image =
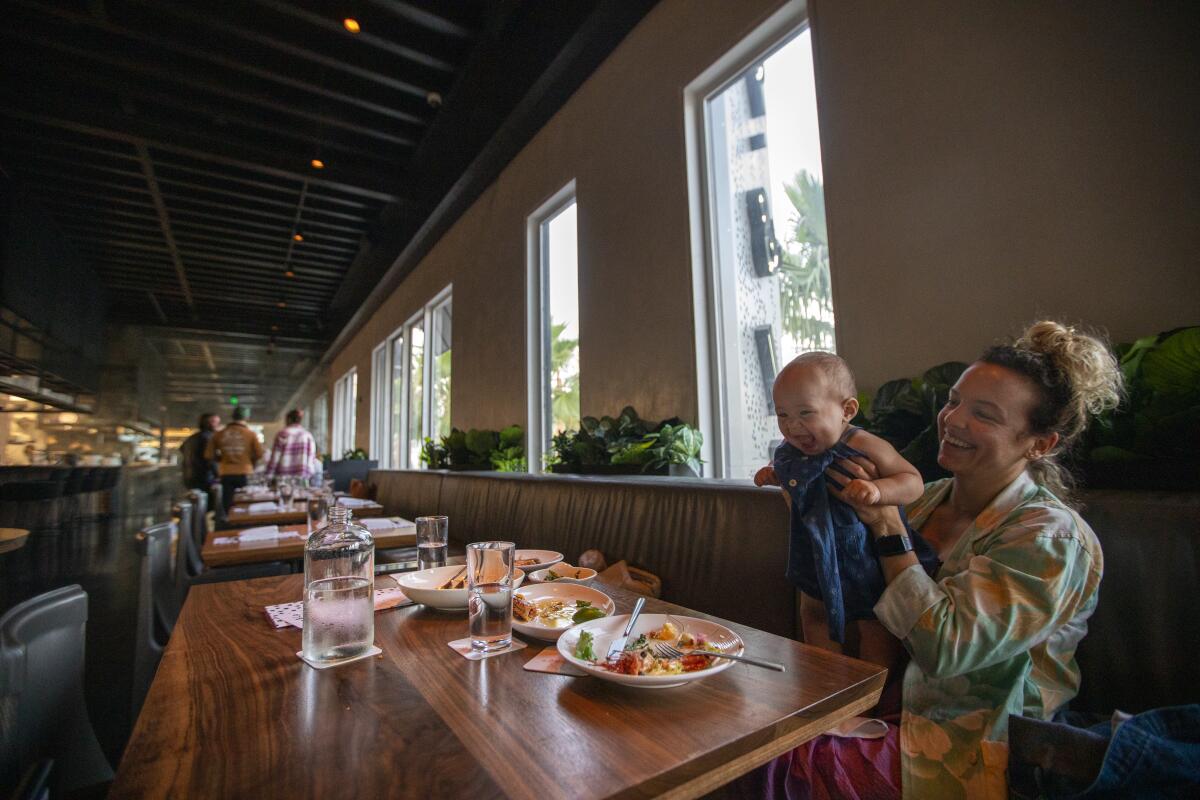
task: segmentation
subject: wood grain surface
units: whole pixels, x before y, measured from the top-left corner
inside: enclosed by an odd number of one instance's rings
[[[884,669],[722,620],[745,640],[747,652],[787,664],[783,675],[740,664],[708,679],[669,689],[636,689],[594,679],[527,672],[521,667],[546,645],[532,641],[525,650],[470,662],[446,646],[449,641],[467,636],[467,614],[438,612],[418,606],[376,613],[375,639],[382,655],[325,670],[313,670],[298,659],[300,631],[272,629],[262,611],[264,605],[300,599],[301,575],[192,587],[112,786],[110,798],[203,797],[446,797],[585,798],[701,795],[875,704],[884,682]],[[621,614],[629,611],[635,596],[609,587],[598,587],[613,597]],[[652,599],[645,610],[704,616]]]
[[[238,537],[242,529],[232,529],[212,532],[207,536],[201,551],[201,559],[210,567],[302,559],[307,533],[306,524],[280,526],[280,532],[297,532],[303,536],[241,543],[236,541],[217,544],[216,539]],[[393,529],[371,530],[377,550],[416,546],[415,525],[409,521],[396,518],[403,524]]]

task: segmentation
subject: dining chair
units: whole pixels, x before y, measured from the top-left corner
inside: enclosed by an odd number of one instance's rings
[[[179,611],[179,596],[171,574],[170,543],[178,528],[174,522],[163,522],[148,527],[136,535],[136,546],[141,558],[137,620],[132,705],[134,720],[141,707],[166,643],[174,627]]]
[[[0,785],[13,786],[43,759],[53,759],[54,766],[48,781],[54,797],[102,784],[113,779],[113,771],[104,756],[88,716],[83,689],[86,625],[88,613],[88,595],[76,584],[42,594],[13,607],[0,618],[0,707],[5,711],[0,731]]]

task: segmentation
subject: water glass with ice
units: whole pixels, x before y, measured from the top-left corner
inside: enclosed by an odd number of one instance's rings
[[[418,569],[424,569],[445,566],[448,553],[448,517],[443,515],[417,517],[415,521],[416,527],[416,538],[418,553]]]
[[[308,530],[310,534],[324,527],[328,522],[329,498],[322,492],[315,492],[310,494],[306,504],[308,525]]]
[[[479,652],[490,652],[507,648],[511,643],[513,571],[515,544],[511,542],[491,541],[467,544],[467,562],[469,625],[472,650]]]

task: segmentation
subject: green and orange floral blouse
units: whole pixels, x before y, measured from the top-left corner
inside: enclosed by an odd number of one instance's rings
[[[934,579],[916,564],[891,581],[874,610],[881,622],[902,641],[912,657],[904,676],[900,745],[905,798],[1007,797],[1007,724],[1010,713],[1046,719],[1077,693],[1081,677],[1073,656],[1097,602],[1104,561],[1097,537],[1078,514],[1024,473],[996,496],[958,540]],[[950,479],[927,484],[924,495],[907,510],[912,527],[919,530],[939,504],[948,498],[954,481]]]

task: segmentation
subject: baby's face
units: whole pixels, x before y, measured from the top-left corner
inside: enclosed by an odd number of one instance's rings
[[[853,412],[846,404],[846,398],[840,398],[822,370],[814,366],[791,367],[779,375],[773,387],[773,394],[780,431],[787,442],[807,455],[815,455],[831,448],[840,439]]]

